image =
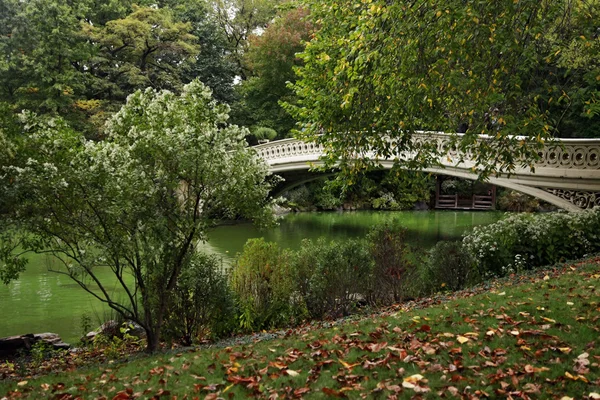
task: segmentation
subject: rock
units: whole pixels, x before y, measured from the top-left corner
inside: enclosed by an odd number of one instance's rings
[[[12,357],[16,355],[21,351],[28,351],[32,347],[35,342],[34,334],[26,334],[28,335],[13,336],[2,338],[0,338],[0,359]]]
[[[416,203],[415,204],[413,208],[413,209],[419,211],[429,210],[429,205],[425,202],[421,201]]]
[[[355,306],[360,307],[366,306],[368,304],[366,299],[362,294],[358,293],[353,293],[348,296],[349,300],[354,303]]]
[[[70,345],[62,341],[59,335],[55,333],[41,333],[37,334],[29,334],[0,338],[0,359],[7,358],[11,358],[17,356],[21,353],[28,353],[35,344],[39,342],[44,342],[52,346],[52,348],[56,350],[61,349],[66,349],[70,348]]]
[[[52,344],[57,343],[62,341],[59,335],[54,333],[41,333],[39,334],[35,334],[33,335],[36,340],[36,342],[40,340],[44,341],[47,343]]]
[[[272,212],[273,210],[274,215],[278,216],[282,216],[287,214],[291,212],[292,211],[291,208],[285,207],[278,204],[274,204],[272,207]]]
[[[88,343],[92,342],[99,333],[98,331],[91,331],[86,334],[87,335],[82,336],[80,340],[81,340],[82,343]]]
[[[97,331],[98,331],[104,335],[111,338],[116,336],[118,337],[122,336],[120,330],[120,325],[117,321],[113,320],[109,320],[101,325]]]
[[[70,344],[60,341],[61,342],[53,343],[53,346],[55,350],[67,350],[71,348]]]
[[[92,342],[97,335],[101,334],[111,338],[116,336],[122,339],[123,335],[121,328],[123,327],[127,328],[127,334],[140,339],[146,338],[146,333],[144,328],[140,325],[133,321],[128,321],[120,325],[117,321],[111,320],[103,324],[95,330],[89,332],[81,338],[81,342],[86,343]]]
[[[146,338],[146,332],[144,328],[140,325],[135,322],[131,321],[127,321],[128,330],[127,334],[128,334],[137,338],[140,339]]]

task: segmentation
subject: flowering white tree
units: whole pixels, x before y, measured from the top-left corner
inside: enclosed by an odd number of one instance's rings
[[[268,170],[243,140],[248,131],[226,124],[228,107],[214,102],[209,89],[195,80],[185,87],[180,95],[148,89],[131,95],[126,104],[107,124],[107,140],[99,142],[86,141],[60,120],[43,121],[32,114],[23,114],[22,119],[26,135],[24,154],[29,153],[29,158],[19,166],[5,166],[0,175],[13,198],[7,202],[14,206],[3,218],[5,228],[10,225],[16,229],[5,230],[4,247],[0,253],[5,265],[0,264],[0,277],[5,281],[15,278],[24,267],[21,254],[15,254],[15,248],[50,254],[61,262],[56,272],[66,274],[87,291],[126,318],[138,322],[147,332],[149,352],[156,349],[169,308],[169,295],[210,225],[217,219],[241,215],[259,221],[267,221],[271,212],[266,202],[269,186],[265,179]],[[98,276],[99,269],[110,269],[122,289],[119,299]]]

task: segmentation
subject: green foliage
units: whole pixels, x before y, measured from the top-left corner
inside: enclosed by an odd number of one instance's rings
[[[46,360],[50,360],[54,358],[60,359],[64,354],[67,351],[63,349],[55,349],[52,344],[42,340],[38,340],[40,341],[35,342],[28,351],[28,354],[30,358],[30,368],[39,368]]]
[[[462,179],[447,179],[442,182],[441,187],[441,194],[457,194],[460,196],[469,196],[469,197],[473,195],[473,181]]]
[[[287,200],[287,205],[295,209],[303,211],[313,208],[313,199],[311,191],[307,185],[301,185],[286,192],[285,196]]]
[[[370,252],[374,262],[373,279],[373,290],[370,299],[376,304],[392,304],[405,299],[413,283],[411,278],[420,262],[422,261],[416,251],[406,244],[406,229],[394,223],[385,223],[372,229],[367,237]]]
[[[482,275],[502,276],[517,271],[550,264],[563,260],[576,258],[591,253],[600,251],[600,207],[595,209],[571,213],[520,214],[510,216],[500,221],[482,228],[477,226],[471,234],[464,238],[464,246],[474,258]]]
[[[296,70],[299,78],[294,87],[299,99],[298,105],[287,107],[303,124],[302,137],[323,144],[328,152],[327,165],[340,165],[345,171],[356,172],[377,164],[377,159],[398,156],[398,162],[412,170],[435,164],[446,149],[437,149],[435,141],[413,141],[415,130],[455,132],[461,124],[468,127],[465,135],[455,137],[452,146],[463,151],[472,151],[476,169],[483,177],[497,170],[510,172],[519,166],[529,166],[543,140],[554,134],[571,134],[565,130],[567,119],[582,127],[586,124],[597,130],[600,64],[596,55],[600,40],[596,30],[600,12],[596,1],[572,2],[565,0],[541,3],[536,0],[471,1],[455,0],[442,3],[431,1],[412,3],[379,0],[364,2],[353,0],[319,0],[308,2],[311,18],[319,28],[301,56],[305,64]],[[476,142],[476,134],[489,133],[494,140]],[[355,162],[355,154],[368,154],[370,158]],[[529,139],[518,139],[511,135],[523,135]]]
[[[236,72],[243,80],[247,78],[248,70],[245,65],[244,60],[244,55],[248,48],[248,41],[253,32],[259,29],[264,29],[276,14],[276,6],[283,2],[280,0],[215,0],[211,5],[214,10],[214,17],[222,32],[225,36],[228,44],[229,58],[237,67]]]
[[[215,339],[230,333],[235,330],[235,306],[232,294],[228,286],[227,278],[222,271],[223,267],[218,257],[214,255],[197,254],[189,261],[190,265],[182,272],[172,296],[171,314],[166,324],[164,337],[179,341],[185,345],[191,345],[194,341],[210,338]]]
[[[94,0],[69,1],[59,0],[37,0],[29,1],[5,0],[0,5],[0,50],[5,56],[0,66],[0,101],[11,105],[13,113],[28,109],[40,114],[59,115],[68,121],[70,125],[90,138],[104,138],[103,125],[120,107],[133,91],[151,86],[156,89],[169,89],[179,92],[184,84],[198,78],[212,88],[217,100],[229,102],[234,100],[233,83],[237,67],[227,60],[228,50],[224,32],[218,27],[211,7],[202,0],[185,1],[177,0],[155,2],[123,0],[100,1]]]
[[[246,123],[268,126],[275,129],[285,138],[295,126],[295,119],[285,110],[281,107],[280,102],[295,102],[295,95],[293,91],[288,85],[295,82],[296,77],[292,68],[301,65],[301,60],[296,54],[302,51],[313,29],[312,24],[307,17],[308,13],[307,9],[297,8],[282,12],[267,27],[262,34],[250,36],[248,49],[244,57],[250,72],[250,77],[244,81],[240,90],[243,112],[246,116]]]
[[[428,174],[415,173],[398,169],[392,169],[391,171],[381,170],[354,177],[354,182],[350,185],[338,176],[331,178],[321,178],[293,189],[284,194],[288,201],[288,206],[300,210],[318,209],[323,210],[335,210],[341,207],[360,208],[371,208],[383,210],[404,210],[411,209],[419,202],[429,203],[430,198],[435,186],[435,180]]]
[[[91,316],[87,313],[83,313],[80,318],[80,323],[81,331],[82,335],[85,335],[91,331],[92,327],[92,320]]]
[[[107,125],[107,140],[99,142],[87,141],[59,119],[44,120],[28,113],[23,114],[24,146],[31,155],[25,167],[16,165],[3,168],[2,185],[14,193],[10,214],[3,216],[3,227],[13,227],[24,250],[49,253],[58,261],[58,272],[65,274],[127,319],[139,323],[147,332],[149,350],[156,349],[162,326],[169,313],[170,296],[196,247],[215,218],[233,218],[240,215],[261,221],[269,221],[270,211],[265,201],[270,187],[265,181],[266,167],[247,146],[244,138],[248,131],[227,124],[227,106],[216,104],[205,85],[195,81],[184,87],[180,96],[168,91],[137,91]],[[94,274],[98,268],[112,270],[125,299],[117,299]],[[5,256],[11,252],[2,251],[3,261],[15,264]],[[125,275],[134,277],[130,285],[124,279]]]
[[[177,71],[181,76],[181,80],[185,82],[198,79],[212,89],[214,99],[218,101],[230,104],[236,100],[233,84],[235,77],[238,73],[238,65],[231,58],[226,33],[215,17],[212,4],[202,0],[171,0],[164,2],[163,8],[169,6],[177,19],[191,25],[190,33],[196,37],[196,43],[200,50],[199,54],[187,63],[186,67]]]
[[[279,249],[276,243],[268,242],[261,239],[251,239],[245,244],[243,252],[237,258],[231,274],[231,286],[239,302],[240,314],[240,327],[244,330],[257,330],[292,324],[295,318],[301,317],[301,313],[295,305],[292,295],[294,290],[290,262],[290,253]]]
[[[273,140],[277,136],[277,132],[273,129],[266,127],[259,127],[255,129],[254,129],[252,133],[256,139],[260,140],[258,141],[265,140]]]
[[[480,276],[477,270],[476,264],[472,256],[465,248],[462,242],[440,241],[428,253],[428,257],[426,261],[420,265],[420,277],[425,292],[429,293],[444,290],[456,291],[477,283],[480,281]]]
[[[311,318],[336,317],[347,315],[352,311],[360,301],[365,301],[368,297],[373,280],[373,261],[364,241],[354,240],[348,240],[341,242],[328,242],[322,238],[315,242],[304,240],[300,249],[294,257],[294,273],[300,294],[304,300],[309,314]]]
[[[315,206],[322,210],[335,210],[342,206],[342,197],[338,186],[335,181],[329,180],[323,180],[320,185],[318,181],[316,185],[311,185],[311,189],[313,190],[312,197]]]
[[[532,212],[537,210],[540,204],[538,200],[532,197],[522,193],[515,191],[511,190],[507,190],[502,192],[498,197],[497,201],[500,210],[506,211],[527,212]]]
[[[381,180],[382,195],[379,199],[375,199],[373,203],[374,208],[397,210],[403,210],[412,209],[417,202],[423,202],[428,203],[430,199],[432,191],[435,190],[435,178],[428,174],[403,170],[396,167],[386,173]]]
[[[139,347],[140,339],[129,334],[129,328],[127,323],[115,324],[118,329],[117,333],[101,332],[95,336],[92,343],[94,349],[99,350],[110,360],[115,360],[121,358],[124,354],[128,354],[128,348],[133,347]]]
[[[183,85],[176,71],[186,69],[199,50],[195,42],[197,38],[190,34],[192,24],[176,21],[169,9],[149,7],[139,7],[134,5],[131,14],[121,19],[109,21],[103,27],[83,26],[83,32],[97,45],[99,52],[94,67],[99,75],[106,77],[111,86],[104,89],[113,92],[113,96],[124,98],[130,93],[137,89],[152,87],[159,89],[180,90]]]

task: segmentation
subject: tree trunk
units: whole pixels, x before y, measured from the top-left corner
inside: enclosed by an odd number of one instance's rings
[[[158,329],[153,330],[151,329],[146,329],[147,339],[147,343],[146,352],[151,353],[153,353],[158,350],[160,338],[160,330]]]

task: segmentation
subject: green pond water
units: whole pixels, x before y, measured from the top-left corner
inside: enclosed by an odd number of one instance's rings
[[[417,246],[430,247],[440,240],[456,239],[476,226],[492,223],[501,218],[502,214],[494,212],[414,211],[406,212],[361,212],[289,214],[282,219],[277,227],[262,231],[249,224],[220,226],[209,233],[209,242],[203,245],[206,251],[222,255],[227,265],[237,253],[242,251],[244,243],[250,238],[264,237],[267,241],[274,241],[284,248],[298,248],[303,238],[315,239],[322,236],[332,239],[354,238],[363,237],[373,226],[389,220],[404,225],[408,230],[407,239]],[[82,333],[82,314],[91,317],[93,327],[99,325],[98,321],[107,319],[111,314],[109,309],[67,277],[50,271],[52,260],[45,256],[36,256],[31,258],[26,272],[17,280],[7,286],[0,284],[0,337],[27,333],[48,332],[58,333],[67,342],[76,343]],[[109,270],[99,276],[104,283],[114,281]],[[113,289],[119,294],[116,284]]]

